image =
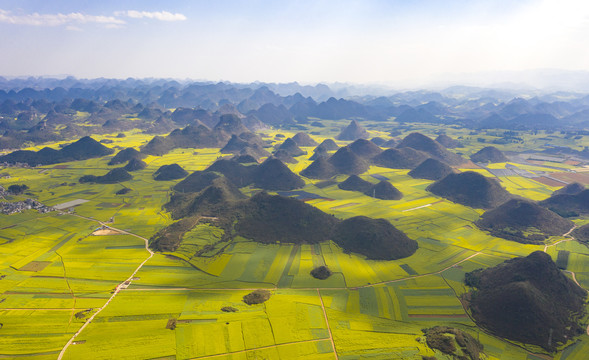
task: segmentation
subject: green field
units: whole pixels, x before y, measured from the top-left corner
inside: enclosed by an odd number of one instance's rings
[[[376,184],[375,175],[383,176],[405,195],[401,201],[377,200],[361,193],[340,190],[337,185],[317,186],[318,181],[307,179],[304,191],[322,196],[307,203],[343,219],[359,215],[386,219],[420,244],[416,253],[408,258],[391,261],[377,261],[346,253],[332,241],[311,245],[273,244],[265,245],[241,238],[219,243],[223,230],[202,222],[185,235],[181,248],[172,253],[155,253],[151,259],[143,241],[174,221],[162,207],[169,199],[174,181],[154,181],[151,174],[163,164],[177,163],[188,171],[203,170],[223,154],[214,149],[177,149],[161,157],[146,157],[147,168],[132,173],[134,179],[121,185],[81,184],[77,181],[83,175],[107,173],[109,157],[34,168],[4,168],[10,179],[0,179],[0,186],[28,183],[30,193],[8,198],[12,201],[31,197],[51,206],[78,199],[89,200],[75,207],[73,212],[39,214],[32,210],[0,218],[0,358],[55,359],[66,344],[91,316],[97,314],[66,350],[63,359],[147,359],[335,359],[334,346],[338,359],[419,359],[424,356],[448,357],[426,346],[421,329],[438,325],[457,327],[480,339],[489,359],[540,359],[539,349],[499,339],[477,328],[458,298],[466,291],[463,281],[465,272],[496,265],[513,257],[544,249],[544,245],[524,245],[490,236],[473,225],[482,212],[440,198],[424,190],[432,181],[411,178],[406,170],[395,170],[373,166],[360,177]],[[581,243],[554,236],[545,250],[555,261],[567,251],[566,268],[585,289],[589,289],[589,249]],[[535,200],[545,199],[556,189],[520,175],[497,178],[509,192]],[[467,130],[447,126],[446,133],[465,143],[459,151],[467,156],[486,146],[475,138],[495,139],[490,131],[480,136],[469,135]],[[589,350],[589,335],[585,334],[553,356],[557,359],[581,359]],[[139,147],[151,138],[133,130],[124,138],[115,138],[113,134],[95,137],[113,139],[112,147]],[[536,148],[545,134],[524,134],[525,144],[496,145],[502,150],[517,151]],[[334,136],[347,121],[325,121],[326,127],[311,130],[316,141]],[[246,305],[241,298],[253,289],[269,289],[273,296],[264,304]],[[415,124],[403,126],[402,136],[416,130],[433,137],[441,126]],[[327,265],[334,274],[327,280],[317,280],[308,273],[319,265]],[[303,148],[309,153],[288,166],[297,173],[311,163],[312,148]],[[93,235],[103,223],[128,233]],[[365,123],[373,136],[390,137],[385,132],[373,130],[383,125],[377,122]],[[554,168],[516,164],[522,170],[555,172]],[[105,305],[119,286],[148,258],[131,280]],[[277,133],[292,136],[294,132],[268,130],[264,137],[274,140]],[[514,164],[498,163],[488,169],[505,169]],[[124,186],[132,190],[123,196],[114,194]],[[238,312],[222,312],[221,307],[234,306]],[[214,247],[198,256],[193,255],[213,243]],[[486,169],[477,169],[487,176],[494,176]],[[257,189],[245,188],[243,192],[249,195]],[[580,225],[589,219],[576,219]],[[562,172],[571,167],[563,164]]]

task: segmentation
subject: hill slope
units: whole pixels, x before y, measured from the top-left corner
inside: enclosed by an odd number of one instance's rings
[[[408,175],[414,178],[420,179],[437,180],[441,179],[455,171],[452,168],[446,164],[436,159],[430,158],[424,161],[408,173]]]
[[[138,158],[131,158],[127,164],[123,167],[126,171],[136,171],[144,169],[147,167],[147,164],[143,161]]]
[[[308,178],[315,179],[328,179],[332,177],[337,174],[337,169],[330,163],[326,157],[319,157],[312,162],[309,166],[301,171],[300,174]]]
[[[587,189],[575,194],[562,194],[554,195],[545,200],[541,201],[539,204],[546,207],[562,216],[576,216],[579,214],[589,214],[589,189]]]
[[[186,177],[188,174],[188,172],[182,168],[182,167],[175,163],[167,165],[162,165],[154,174],[154,180],[159,181],[177,180]]]
[[[111,170],[107,173],[101,176],[89,175],[82,176],[79,180],[80,183],[85,183],[90,182],[104,184],[112,184],[130,180],[134,177],[123,168],[116,168]]]
[[[365,139],[359,139],[348,145],[351,151],[362,158],[368,160],[384,151],[377,146],[377,145],[370,141]]]
[[[395,169],[413,169],[429,157],[427,154],[409,147],[405,147],[401,148],[391,148],[386,150],[372,158],[371,162],[379,166]]]
[[[503,188],[499,184],[495,179],[488,178],[476,172],[468,171],[462,173],[454,174],[450,174],[427,187],[427,190],[437,195],[457,203],[476,208],[489,209],[497,206],[510,199],[511,195]]]
[[[337,135],[336,139],[341,140],[350,140],[352,141],[361,138],[365,139],[369,137],[368,133],[356,120],[352,120],[349,125],[345,128]]]
[[[356,191],[364,193],[371,192],[372,188],[375,185],[363,179],[356,175],[351,175],[344,181],[338,184],[338,188],[348,191]]]
[[[388,181],[383,180],[378,183],[372,186],[371,188],[364,192],[367,195],[378,199],[385,200],[400,200],[404,195]]]
[[[304,187],[305,183],[299,176],[295,174],[283,163],[279,159],[273,158],[267,158],[261,165],[257,166],[253,172],[252,178],[254,186],[266,190],[283,190],[281,191],[297,189]]]
[[[574,195],[579,193],[586,189],[586,187],[579,183],[575,182],[567,185],[555,191],[554,191],[552,195],[556,195],[565,194]]]
[[[308,134],[303,132],[300,132],[296,134],[292,138],[298,146],[306,146],[304,147],[311,146],[317,146],[317,142],[311,138]]]
[[[368,170],[369,166],[368,162],[363,159],[354,153],[350,148],[346,146],[339,149],[327,160],[336,170],[337,174],[346,174],[350,175],[355,174],[360,174]]]
[[[316,243],[330,239],[332,227],[339,221],[333,216],[327,214],[316,208],[293,198],[278,196],[272,196],[265,193],[258,193],[247,201],[239,205],[238,210],[242,215],[235,226],[236,234],[261,243]]]
[[[397,148],[408,147],[425,152],[430,156],[448,164],[454,166],[462,164],[466,162],[466,160],[460,156],[449,151],[436,141],[420,133],[415,132],[406,136],[397,146]]]
[[[133,148],[128,147],[120,151],[109,161],[108,165],[115,165],[126,162],[132,159],[132,158],[136,158],[140,159],[143,157],[140,152],[136,150]]]
[[[317,146],[315,150],[320,147],[323,148],[328,151],[334,151],[339,149],[339,147],[335,142],[333,139],[329,138],[330,139],[326,139],[321,143]]]
[[[472,155],[470,157],[471,160],[476,163],[492,163],[507,162],[508,160],[506,156],[498,149],[492,146],[487,146],[489,147],[485,147]]]
[[[364,254],[367,258],[377,260],[391,260],[403,258],[412,255],[418,248],[417,242],[408,238],[405,234],[394,227],[391,223],[384,219],[373,219],[363,216],[357,216],[345,220],[338,224],[335,228],[332,236],[333,240],[346,251]]]
[[[306,152],[302,150],[292,138],[288,138],[275,150],[281,150],[285,152],[289,155],[293,157],[301,156],[306,154]]]
[[[452,148],[461,147],[461,146],[460,142],[444,134],[440,134],[435,140],[436,141],[446,148]]]

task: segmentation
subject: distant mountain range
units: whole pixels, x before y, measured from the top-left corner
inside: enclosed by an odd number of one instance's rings
[[[559,91],[549,92],[503,90],[456,86],[438,91],[418,91],[390,92],[386,96],[361,94],[340,84],[336,90],[326,85],[307,86],[296,84],[246,84],[195,82],[179,82],[174,80],[100,79],[91,80],[30,78],[8,80],[0,77],[0,149],[20,148],[26,143],[38,143],[128,130],[136,128],[151,134],[166,134],[176,129],[188,126],[203,133],[215,127],[223,115],[231,115],[242,120],[243,125],[252,131],[268,127],[303,130],[308,123],[317,123],[316,119],[337,120],[342,119],[384,121],[393,120],[403,123],[455,124],[472,129],[541,130],[579,132],[589,128],[589,94]],[[361,134],[361,126],[356,126],[350,139],[367,136]]]

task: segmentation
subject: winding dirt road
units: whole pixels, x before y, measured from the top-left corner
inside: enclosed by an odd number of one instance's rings
[[[121,290],[129,286],[137,273],[141,269],[145,263],[153,257],[154,252],[148,248],[149,243],[148,239],[132,233],[119,229],[109,226],[100,221],[93,219],[76,215],[77,216],[100,223],[101,225],[124,234],[133,236],[142,239],[145,243],[145,249],[149,252],[149,256],[142,262],[126,280],[117,285],[112,295],[111,296],[102,307],[98,308],[96,312],[89,318],[86,321],[82,326],[70,339],[65,345],[62,349],[57,359],[61,360],[69,346],[74,342],[76,338],[92,321],[101,311],[105,309]]]

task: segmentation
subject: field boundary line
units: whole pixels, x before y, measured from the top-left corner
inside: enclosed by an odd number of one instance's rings
[[[76,297],[69,283],[68,276],[67,278],[67,273],[64,260],[61,254],[59,254],[56,249],[54,252],[58,255],[61,261],[64,273],[63,278],[65,281],[72,296],[73,300],[73,304],[71,310],[72,311],[70,317],[68,324],[68,329],[71,324],[75,314],[76,306]]]
[[[317,289],[317,294],[318,294],[322,310],[326,324],[327,329],[329,334],[329,339],[332,345],[332,347],[334,354],[336,360],[339,360],[336,349],[328,319],[324,304],[321,293],[319,289]]]
[[[205,359],[232,355],[250,352],[251,351],[261,350],[275,348],[282,346],[299,344],[306,343],[325,341],[329,340],[329,338],[324,338],[320,339],[314,339],[298,341],[271,345],[260,347],[231,352],[216,354],[212,355],[208,355],[191,358],[189,359],[193,360],[200,359]]]

